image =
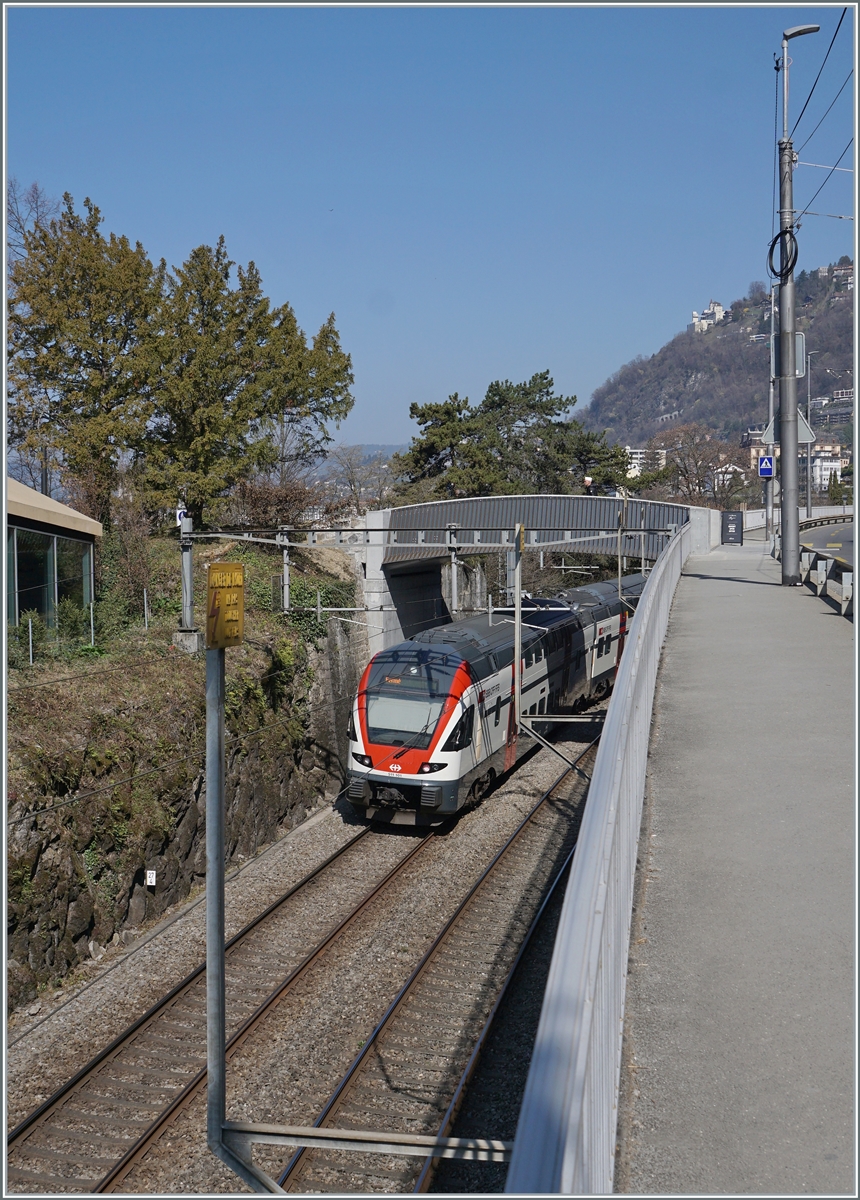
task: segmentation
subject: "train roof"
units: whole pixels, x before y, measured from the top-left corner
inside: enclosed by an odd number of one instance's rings
[[[600,583],[586,584],[560,592],[558,598],[568,604],[574,609],[593,607],[612,603],[618,599],[618,588],[617,581],[608,581]],[[627,598],[638,598],[641,594],[647,578],[643,575],[639,573],[622,577],[621,582],[622,595]]]

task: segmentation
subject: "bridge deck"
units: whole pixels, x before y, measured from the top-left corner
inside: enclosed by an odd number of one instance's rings
[[[855,1193],[853,1091],[854,1055],[854,747],[853,626],[809,590],[779,587],[779,564],[750,543],[689,559],[675,597],[657,690],[627,997],[617,1189],[639,1193]]]

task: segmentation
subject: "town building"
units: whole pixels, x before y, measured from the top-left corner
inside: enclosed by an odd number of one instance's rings
[[[626,445],[625,449],[628,455],[629,466],[627,474],[628,479],[636,478],[647,469],[646,459],[650,456],[656,460],[658,468],[662,469],[666,463],[666,453],[665,449],[650,450],[646,448],[632,448]]]
[[[94,544],[103,533],[101,523],[13,479],[7,478],[7,622],[18,625],[22,613],[36,611],[48,626],[55,626],[59,601],[68,598],[82,608],[88,607],[93,599]]]

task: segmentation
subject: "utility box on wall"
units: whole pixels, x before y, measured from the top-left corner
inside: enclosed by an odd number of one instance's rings
[[[722,534],[721,539],[722,544],[743,544],[743,512],[735,511],[731,512],[722,512],[721,519]]]

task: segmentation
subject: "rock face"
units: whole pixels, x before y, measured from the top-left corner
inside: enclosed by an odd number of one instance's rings
[[[9,827],[8,997],[11,1008],[32,1000],[41,985],[58,982],[82,961],[99,957],[110,941],[128,941],[130,932],[156,919],[205,881],[205,784],[202,755],[198,755],[172,780],[168,772],[156,775],[149,791],[134,797],[136,818],[118,812],[102,797],[74,808],[74,817],[40,817]],[[304,819],[308,812],[337,794],[345,777],[347,712],[365,661],[360,629],[354,636],[349,625],[338,625],[327,640],[324,653],[301,645],[294,660],[257,673],[259,678],[242,680],[245,691],[228,691],[225,836],[227,862],[245,859]],[[180,758],[188,745],[165,746],[164,760]],[[11,804],[10,819],[36,806]],[[155,871],[155,885],[147,885],[147,872]],[[279,678],[278,688],[269,685],[272,675]]]

